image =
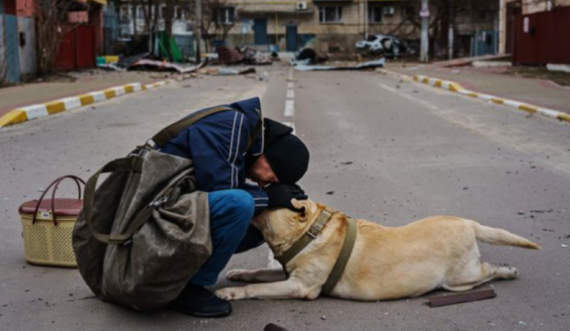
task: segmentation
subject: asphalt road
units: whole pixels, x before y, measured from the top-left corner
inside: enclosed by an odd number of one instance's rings
[[[570,326],[570,224],[570,125],[480,101],[469,99],[415,83],[408,83],[374,72],[292,72],[287,66],[267,68],[269,81],[240,77],[208,77],[176,83],[164,88],[114,99],[107,102],[0,130],[0,210],[3,216],[0,225],[0,330],[262,330],[267,323],[275,323],[293,330],[565,330]],[[293,124],[297,134],[311,147],[310,169],[301,183],[312,199],[357,217],[392,226],[399,226],[423,217],[440,214],[456,215],[476,220],[486,225],[504,228],[540,243],[543,248],[540,252],[480,244],[483,261],[517,266],[522,276],[516,281],[495,281],[480,288],[494,288],[498,295],[495,299],[430,309],[426,298],[441,292],[414,299],[366,303],[323,298],[313,301],[239,301],[233,303],[234,313],[225,319],[198,319],[165,310],[142,313],[101,302],[92,295],[76,270],[33,266],[25,262],[17,207],[24,201],[37,198],[50,181],[64,174],[76,174],[86,179],[107,161],[124,155],[164,126],[195,109],[261,95],[265,116]],[[268,248],[263,246],[232,259],[228,268],[259,268],[268,264]],[[62,192],[72,196],[72,187],[65,186]],[[229,285],[222,278],[217,286]]]

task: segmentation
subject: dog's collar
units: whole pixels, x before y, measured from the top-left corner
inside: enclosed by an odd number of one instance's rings
[[[351,218],[347,216],[347,232],[337,260],[334,265],[333,268],[321,290],[323,294],[330,295],[341,277],[350,257],[356,241],[357,231],[357,227],[355,221]],[[285,272],[288,275],[286,264],[291,260],[309,244],[322,230],[331,218],[333,214],[323,209],[315,222],[311,226],[309,230],[290,248],[278,257],[275,257],[282,265]]]
[[[325,226],[330,218],[331,218],[333,214],[323,209],[316,220],[305,234],[292,246],[279,256],[275,258],[280,262],[284,269],[287,263],[291,260],[300,252],[314,239],[315,239]]]

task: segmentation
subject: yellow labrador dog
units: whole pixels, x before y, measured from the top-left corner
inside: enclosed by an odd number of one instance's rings
[[[331,291],[330,296],[355,300],[385,300],[419,296],[427,292],[440,288],[452,291],[465,291],[494,279],[513,279],[518,277],[517,268],[496,266],[481,262],[477,241],[495,245],[515,246],[530,249],[540,249],[539,245],[505,230],[484,226],[472,220],[449,216],[435,216],[423,219],[401,227],[386,227],[360,219],[356,220],[357,235],[353,250],[340,279]],[[255,298],[264,299],[317,299],[339,255],[348,227],[347,216],[339,212],[332,212],[332,215],[320,233],[305,248],[286,264],[287,276],[281,269],[233,270],[228,272],[227,279],[256,283],[241,287],[231,287],[218,290],[215,295],[227,300],[234,300]],[[293,205],[304,210],[302,214],[286,209],[268,210],[253,220],[253,225],[260,230],[276,257],[281,255],[306,233],[325,207],[310,200],[293,201]]]

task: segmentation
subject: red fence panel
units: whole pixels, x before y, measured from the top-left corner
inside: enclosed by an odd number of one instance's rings
[[[73,70],[89,68],[94,68],[96,65],[95,42],[95,30],[93,26],[89,25],[79,25],[67,33],[61,41],[58,56],[56,60],[56,70]]]
[[[549,63],[562,64],[570,64],[570,7],[559,7],[554,11],[553,26],[552,30],[553,32],[552,40],[553,44],[552,58]]]
[[[76,33],[76,40],[77,62],[77,68],[80,69],[88,68],[92,68],[96,66],[95,43],[95,27],[88,25],[80,25],[75,29]]]
[[[65,34],[60,43],[59,49],[55,65],[55,70],[74,70],[76,67],[76,55],[75,34],[75,30],[71,30]]]
[[[567,37],[570,36],[570,7],[557,7],[551,11],[538,13],[527,15],[517,15],[515,18],[515,32],[514,63],[519,64],[523,64],[544,65],[549,63],[560,64],[570,64],[570,44]]]

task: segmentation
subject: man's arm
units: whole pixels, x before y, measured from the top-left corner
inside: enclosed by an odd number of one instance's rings
[[[245,165],[244,158],[251,131],[244,114],[238,111],[233,112],[229,111],[210,116],[201,120],[199,124],[189,128],[183,143],[187,146],[193,160],[199,189],[207,192],[226,189],[244,189],[253,196],[255,203],[255,215],[261,213],[267,206],[267,194],[255,186],[245,184]]]

